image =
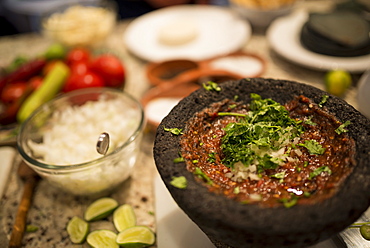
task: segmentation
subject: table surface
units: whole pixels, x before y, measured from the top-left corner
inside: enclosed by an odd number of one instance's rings
[[[28,216],[28,223],[40,227],[36,233],[26,233],[23,242],[28,247],[72,247],[65,229],[66,224],[70,218],[76,215],[81,216],[85,208],[92,200],[87,198],[72,196],[48,186],[46,181],[41,181],[36,191],[31,209]],[[156,231],[154,202],[155,198],[154,194],[153,183],[156,173],[152,152],[154,133],[148,130],[144,135],[140,154],[133,175],[111,195],[121,203],[127,203],[132,204],[137,215],[138,224],[147,225]],[[267,68],[261,77],[292,80],[312,85],[324,90],[323,78],[325,72],[308,69],[291,63],[280,57],[270,49],[263,31],[255,31],[243,48],[244,51],[252,51],[267,61]],[[123,34],[131,20],[123,20],[118,23],[115,29],[106,42],[105,47],[113,50],[120,55],[125,64],[127,72],[126,91],[139,99],[151,87],[145,74],[146,62],[132,55],[126,48],[123,42]],[[44,51],[52,42],[36,32],[19,35],[0,37],[0,66],[8,64],[16,55],[23,54],[27,56],[34,56]],[[16,174],[17,165],[20,158],[16,157],[4,196],[0,203],[0,243],[7,245],[23,186]],[[357,108],[356,96],[357,92],[356,83],[360,75],[354,75],[354,84],[344,98],[350,104]],[[331,4],[327,1],[306,1],[302,7],[310,9],[325,8]],[[113,228],[110,221],[100,221],[92,224],[92,228]]]

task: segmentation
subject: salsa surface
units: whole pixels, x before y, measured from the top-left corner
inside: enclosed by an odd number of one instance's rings
[[[300,96],[284,105],[290,118],[300,123],[304,131],[288,145],[284,149],[284,162],[275,168],[262,169],[256,169],[254,165],[247,165],[240,171],[241,163],[231,164],[224,163],[227,159],[222,147],[225,130],[228,124],[241,122],[243,118],[236,114],[247,115],[250,110],[250,104],[246,105],[232,100],[225,100],[214,104],[198,113],[188,122],[181,138],[181,154],[185,161],[188,170],[193,173],[211,191],[244,203],[255,203],[270,207],[278,206],[282,204],[288,207],[298,204],[309,204],[317,202],[332,196],[343,181],[351,172],[355,164],[355,143],[345,131],[337,132],[344,125],[316,104],[312,103],[309,99],[304,96]],[[322,154],[313,152],[303,145],[306,141],[310,142],[314,141],[323,150]],[[229,115],[220,115],[220,113],[234,113]]]

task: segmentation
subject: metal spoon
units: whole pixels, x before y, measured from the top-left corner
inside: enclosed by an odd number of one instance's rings
[[[102,133],[101,133],[99,137],[97,142],[96,147],[98,153],[104,155],[106,154],[109,148],[109,144],[110,138],[108,133],[104,132]]]

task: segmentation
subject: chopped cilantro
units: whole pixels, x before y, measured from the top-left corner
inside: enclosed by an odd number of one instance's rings
[[[342,134],[340,133],[348,132],[348,130],[344,128],[351,124],[351,123],[350,121],[346,121],[346,122],[340,125],[335,131],[337,134]]]
[[[319,175],[323,172],[325,172],[329,173],[329,175],[332,173],[329,167],[327,166],[324,166],[320,167],[316,169],[312,172],[309,175],[309,179],[313,179],[315,177]]]
[[[323,107],[323,105],[328,101],[326,100],[330,97],[327,95],[323,95],[321,100],[319,104],[318,105],[319,107]]]
[[[236,104],[233,104],[229,105],[229,108],[232,109],[236,107]]]
[[[213,183],[213,181],[198,167],[196,167],[194,173],[197,176],[206,182],[207,184],[212,185]]]
[[[228,112],[222,112],[217,114],[222,115],[236,115],[242,117],[239,122],[230,123],[224,128],[225,134],[222,138],[221,148],[225,156],[222,162],[229,167],[233,167],[235,163],[240,162],[246,166],[248,166],[257,161],[257,169],[259,173],[267,169],[275,169],[282,163],[282,159],[278,159],[266,154],[262,154],[258,152],[260,149],[266,150],[277,151],[288,144],[293,138],[298,137],[303,130],[303,126],[298,124],[301,123],[289,117],[289,113],[284,106],[270,99],[262,99],[260,95],[256,94],[251,94],[252,100],[250,104],[250,110],[247,114],[243,114]]]
[[[177,157],[179,158],[176,158],[172,161],[175,163],[185,162],[184,161],[186,160],[182,157]]]
[[[285,176],[285,172],[283,172],[285,171],[274,174],[269,177],[271,177],[276,178],[281,180],[278,182],[282,183]]]
[[[325,148],[324,148],[315,140],[305,140],[305,144],[301,143],[297,145],[307,148],[310,154],[316,155],[320,155],[324,153],[325,152]]]
[[[187,186],[187,181],[185,177],[184,176],[181,176],[177,177],[173,177],[171,182],[169,183],[172,185],[177,188],[181,189],[185,189]]]
[[[206,90],[211,91],[217,91],[217,92],[221,91],[221,87],[219,87],[217,83],[210,81],[206,82],[208,83],[203,83],[203,86]]]
[[[176,128],[168,128],[164,127],[164,130],[170,132],[175,135],[178,135],[183,134],[182,131],[182,129]]]
[[[211,163],[215,163],[216,161],[216,156],[215,158],[216,153],[214,152],[213,152],[209,154],[208,155],[207,161]]]
[[[304,121],[305,124],[314,126],[317,125],[316,123],[311,120],[312,118],[312,116],[310,117]]]
[[[286,208],[288,208],[292,207],[297,204],[299,196],[298,198],[297,196],[293,194],[290,199],[287,198],[281,199],[281,201]]]

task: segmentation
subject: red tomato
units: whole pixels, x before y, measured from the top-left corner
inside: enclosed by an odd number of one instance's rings
[[[87,62],[85,61],[78,61],[80,62],[76,62],[71,65],[70,66],[71,72],[72,74],[76,74],[83,75],[87,73],[89,69],[89,66]]]
[[[21,81],[17,81],[19,82],[14,82],[5,86],[2,91],[1,94],[1,101],[6,104],[12,103],[13,102],[17,100],[23,95],[27,88],[27,82]]]
[[[64,92],[67,92],[83,88],[94,87],[103,87],[104,83],[100,76],[97,75],[93,72],[89,72],[89,71],[84,74],[80,75],[81,74],[72,74],[66,82],[66,83],[63,89]]]
[[[125,76],[125,71],[123,65],[119,59],[115,56],[114,55],[104,54],[106,55],[101,55],[97,57],[91,62],[90,66],[91,70],[92,70],[98,74],[104,79],[105,85],[105,86],[110,87],[119,87],[124,86]]]
[[[32,77],[28,82],[28,83],[31,87],[34,91],[35,90],[40,87],[43,81],[43,78],[39,76],[34,76],[36,77]]]
[[[84,48],[75,48],[71,50],[67,53],[66,59],[68,64],[71,65],[74,63],[84,61],[86,62],[90,60],[90,58],[91,54],[90,54],[89,50],[88,50]]]

